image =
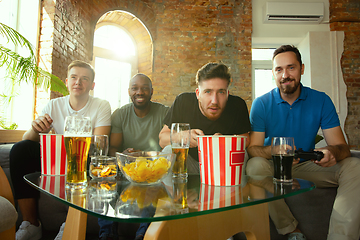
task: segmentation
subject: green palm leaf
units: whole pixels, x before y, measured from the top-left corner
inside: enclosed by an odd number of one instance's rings
[[[44,70],[37,66],[37,64],[32,45],[28,40],[15,30],[8,26],[4,24],[0,23],[0,34],[6,38],[8,42],[10,41],[17,46],[26,47],[29,51],[29,57],[22,57],[17,53],[6,47],[0,44],[0,67],[6,67],[7,71],[7,78],[11,80],[11,84],[20,84],[21,82],[25,82],[30,83],[39,86],[43,89],[48,91],[49,87],[51,91],[55,91],[60,93],[63,95],[67,95],[68,91],[64,83],[56,76]]]
[[[30,55],[35,61],[35,56],[33,51],[33,47],[29,41],[18,32],[12,28],[0,22],[0,34],[7,39],[7,43],[11,41],[14,45],[18,46],[25,47],[30,51]]]

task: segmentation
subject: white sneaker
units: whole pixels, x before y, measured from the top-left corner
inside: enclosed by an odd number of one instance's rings
[[[65,221],[61,226],[59,231],[57,235],[54,240],[62,240],[62,238],[65,226]]]
[[[42,229],[41,224],[39,221],[39,226],[37,227],[33,225],[29,222],[27,221],[23,221],[20,226],[17,232],[16,233],[16,240],[37,240],[41,239],[42,235]]]

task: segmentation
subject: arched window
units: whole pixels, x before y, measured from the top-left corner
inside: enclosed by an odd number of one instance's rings
[[[128,103],[129,103],[128,88],[130,77],[137,73],[137,63],[138,55],[135,42],[131,34],[128,33],[127,30],[118,25],[110,23],[101,23],[97,25],[94,36],[94,55],[93,64],[96,73],[95,78],[95,87],[93,93],[94,96],[107,100],[110,103],[112,111]]]

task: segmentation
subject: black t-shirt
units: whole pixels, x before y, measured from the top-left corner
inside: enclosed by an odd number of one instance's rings
[[[205,135],[212,135],[216,133],[220,133],[224,135],[234,135],[243,134],[251,131],[251,127],[249,119],[249,115],[246,103],[243,99],[237,96],[229,95],[227,103],[224,110],[221,115],[217,120],[213,121],[204,116],[200,111],[197,98],[195,93],[183,93],[177,96],[172,106],[168,112],[163,122],[170,128],[172,123],[189,123],[191,129],[201,129]],[[194,159],[198,160],[198,148],[190,148],[189,153]]]

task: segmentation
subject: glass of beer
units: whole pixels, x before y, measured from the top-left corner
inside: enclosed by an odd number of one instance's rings
[[[170,135],[171,146],[172,148],[172,152],[176,155],[176,159],[173,168],[173,177],[183,177],[181,178],[187,177],[187,162],[188,154],[190,143],[190,124],[186,123],[172,123]]]
[[[294,144],[294,139],[291,137],[273,137],[272,140],[271,150],[272,158],[274,166],[274,178],[273,178],[275,182],[291,183],[293,181],[292,176],[292,165],[294,158],[295,149]]]
[[[65,120],[64,140],[67,157],[66,187],[67,188],[71,188],[78,189],[87,186],[87,160],[91,141],[92,129],[90,117],[68,116]]]
[[[92,138],[90,147],[89,154],[90,157],[103,156],[107,156],[109,148],[109,144],[108,135],[93,135]]]
[[[178,178],[174,178],[172,179],[173,187],[173,199],[174,209],[177,214],[180,214],[189,213],[189,208],[187,198],[187,179]]]
[[[87,208],[87,205],[88,193],[86,188],[80,189],[74,189],[70,188],[72,189],[65,189],[65,196],[67,201],[76,205],[83,208]]]

